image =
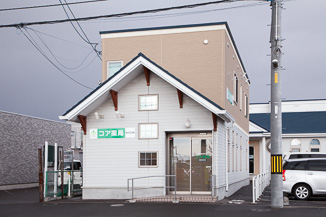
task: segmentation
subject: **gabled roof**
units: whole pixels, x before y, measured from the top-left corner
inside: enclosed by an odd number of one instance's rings
[[[198,103],[227,122],[234,121],[233,117],[225,110],[217,104],[200,93],[161,67],[152,61],[140,52],[137,56],[122,68],[114,75],[104,82],[70,109],[62,116],[59,116],[60,119],[71,121],[78,121],[78,115],[82,115],[86,116],[95,109],[99,106],[105,101],[111,98],[109,91],[111,90],[118,91],[139,75],[139,74],[144,73],[144,67],[145,67],[173,86],[178,89]]]
[[[282,134],[292,134],[315,133],[326,133],[326,111],[322,111],[318,112],[290,112],[282,113]],[[270,133],[270,113],[260,113],[258,114],[250,114],[250,121],[259,126],[269,131]]]

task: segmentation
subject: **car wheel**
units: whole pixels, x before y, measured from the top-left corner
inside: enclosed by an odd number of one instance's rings
[[[302,200],[306,200],[310,198],[311,194],[311,191],[309,186],[305,184],[299,184],[297,185],[296,185],[293,192],[296,199]]]

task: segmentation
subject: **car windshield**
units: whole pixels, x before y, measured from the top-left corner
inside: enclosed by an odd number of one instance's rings
[[[80,170],[81,168],[81,163],[79,162],[73,162],[73,170]],[[72,163],[70,162],[64,162],[64,170],[71,170]]]

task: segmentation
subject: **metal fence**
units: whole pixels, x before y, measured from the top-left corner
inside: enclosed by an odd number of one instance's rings
[[[270,184],[271,174],[272,173],[268,172],[266,173],[260,174],[253,177],[252,182],[252,189],[253,199],[253,203],[255,203],[262,194],[265,188]]]
[[[62,171],[46,171],[44,178],[44,196],[45,200],[49,200],[61,198],[66,197],[71,197],[79,195],[81,195],[82,191],[81,187],[82,185],[82,171],[78,170],[66,170]]]

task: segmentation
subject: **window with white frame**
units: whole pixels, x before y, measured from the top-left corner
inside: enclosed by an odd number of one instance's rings
[[[139,111],[143,111],[158,110],[158,105],[159,107],[158,101],[159,103],[158,96],[159,95],[139,95]]]
[[[123,62],[121,61],[108,61],[107,64],[107,78],[111,77],[112,76],[122,68]]]
[[[139,152],[139,167],[157,167],[158,165],[158,152]]]
[[[143,123],[139,124],[139,139],[157,139],[158,137],[158,123]]]

